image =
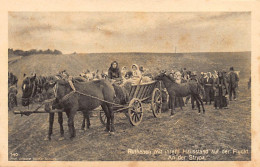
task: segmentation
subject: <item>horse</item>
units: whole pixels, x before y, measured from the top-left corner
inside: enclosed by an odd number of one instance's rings
[[[183,83],[178,84],[171,79],[166,73],[161,73],[155,77],[155,80],[161,80],[164,84],[169,94],[171,102],[172,102],[172,108],[171,115],[175,115],[174,114],[173,110],[175,110],[175,98],[178,97],[186,97],[189,95],[191,95],[195,100],[197,104],[198,108],[198,112],[200,113],[200,104],[202,105],[203,113],[205,113],[204,105],[200,96],[200,93],[201,85],[195,82],[191,82]]]
[[[129,91],[126,87],[126,86],[121,84],[121,85],[118,84],[114,82],[107,78],[104,79],[110,82],[111,82],[115,92],[115,97],[113,102],[117,104],[123,105],[127,103],[128,101],[129,103]],[[88,118],[84,117],[81,128],[81,130],[85,130],[85,128],[86,126],[88,130],[90,127],[90,121],[86,120]],[[113,110],[113,107],[112,108]]]
[[[46,86],[47,84],[49,88],[53,88],[53,94],[55,97],[55,92],[57,88],[56,86],[55,88],[55,83],[57,80],[64,79],[61,75],[57,74],[59,75],[53,76],[49,76],[48,79],[49,82],[46,83]],[[45,138],[44,140],[51,140],[51,136],[53,132],[53,125],[54,121],[55,113],[49,113],[49,127],[48,134]],[[63,121],[63,114],[62,112],[58,112],[58,120],[60,127],[60,135],[59,140],[64,140],[64,136]],[[85,78],[76,76],[72,78],[79,82],[86,82],[89,81]],[[52,109],[63,109],[62,106],[58,105],[54,106],[52,106]],[[84,115],[82,126],[84,130],[85,124],[85,117]],[[46,111],[50,110],[50,106],[46,106],[49,108],[45,108]],[[86,122],[89,124],[87,126],[89,129],[90,123]],[[84,124],[84,128],[83,126]],[[54,102],[55,104],[55,101]]]
[[[47,81],[46,77],[42,76],[36,76],[36,74],[35,74],[32,76],[27,76],[25,73],[24,75],[24,79],[22,83],[22,93],[23,91],[22,100],[22,105],[24,106],[28,106],[30,102],[36,95],[41,95],[45,89],[46,92],[47,90],[45,86],[46,86]]]
[[[98,80],[86,82],[80,82],[74,79],[68,80],[62,79],[54,82],[56,88],[55,95],[56,99],[54,103],[53,102],[53,107],[62,107],[66,114],[68,118],[68,124],[70,136],[70,139],[73,139],[76,135],[74,124],[74,118],[78,110],[82,111],[85,118],[87,118],[87,122],[89,122],[89,112],[100,106],[101,106],[106,115],[107,119],[106,130],[108,132],[115,132],[114,123],[114,113],[112,109],[112,104],[114,100],[115,96],[115,92],[111,82],[107,80]]]
[[[24,79],[22,85],[22,105],[25,106],[29,106],[30,104],[37,94],[42,94],[44,89],[45,90],[47,94],[47,92],[49,89],[53,87],[50,83],[55,80],[60,79],[61,79],[62,76],[59,75],[55,76],[47,76],[49,77],[38,76],[35,74],[32,76],[26,76],[26,74],[24,74]],[[61,112],[59,112],[58,115],[58,121],[60,125],[60,130],[61,136],[60,140],[62,140],[64,137],[63,122],[63,117]],[[48,137],[49,141],[51,139],[49,134],[52,134],[52,126],[54,119],[54,113],[49,113],[49,130]],[[46,107],[45,110],[47,110]]]

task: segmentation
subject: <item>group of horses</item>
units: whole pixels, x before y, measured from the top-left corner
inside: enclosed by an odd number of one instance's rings
[[[29,106],[32,101],[37,95],[49,92],[53,98],[52,109],[60,109],[64,111],[68,118],[68,123],[70,138],[73,139],[76,135],[74,124],[74,119],[77,111],[82,111],[84,118],[82,125],[83,129],[85,126],[85,119],[88,129],[90,126],[89,112],[100,106],[101,106],[107,118],[106,128],[105,130],[113,134],[115,130],[114,123],[114,114],[113,107],[116,103],[122,105],[128,103],[127,94],[127,90],[123,87],[112,83],[105,75],[98,79],[87,81],[82,77],[79,76],[75,77],[69,77],[65,78],[60,74],[53,76],[38,76],[36,74],[29,76],[25,75],[22,84],[22,106]],[[175,97],[183,97],[192,96],[197,103],[199,114],[201,110],[200,105],[202,106],[203,114],[205,111],[202,100],[200,97],[201,87],[199,83],[195,82],[189,82],[178,84],[169,78],[166,72],[160,72],[159,74],[153,77],[153,79],[162,81],[169,95],[174,110]],[[54,112],[49,112],[49,131],[46,139],[51,140],[54,118]],[[58,112],[58,121],[60,125],[60,139],[64,139],[63,119],[62,112]],[[51,108],[44,108],[48,111]]]

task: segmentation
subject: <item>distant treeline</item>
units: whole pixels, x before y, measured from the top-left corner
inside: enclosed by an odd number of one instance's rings
[[[8,52],[9,57],[10,55],[23,56],[27,56],[35,54],[53,54],[57,55],[62,54],[62,52],[58,50],[54,49],[56,50],[49,50],[51,49],[44,50],[40,50],[32,49],[27,51],[16,49],[18,50],[14,50],[10,48],[9,47]]]

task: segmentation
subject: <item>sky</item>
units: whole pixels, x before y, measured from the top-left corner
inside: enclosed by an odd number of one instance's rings
[[[182,13],[170,12],[164,13],[120,12],[26,12],[9,12],[8,19],[8,28],[9,48],[26,50],[35,49],[57,49],[65,53],[90,53],[113,52],[151,52],[168,53],[177,51],[177,53],[184,52],[228,52],[251,51],[251,12],[204,12]]]

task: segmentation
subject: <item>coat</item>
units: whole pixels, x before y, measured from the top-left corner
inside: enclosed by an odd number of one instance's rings
[[[226,96],[228,93],[228,85],[226,79],[223,77],[219,77],[217,78],[216,79],[214,83],[213,81],[213,89],[215,90],[214,95],[215,96]],[[219,93],[223,92],[222,93],[222,94]]]
[[[114,69],[110,67],[108,71],[108,78],[111,79],[122,79],[121,72],[119,69],[119,68]]]
[[[238,86],[239,77],[238,77],[237,73],[236,73],[233,71],[231,71],[228,76],[227,79],[228,77],[228,82],[230,87],[235,88],[239,87]]]

